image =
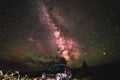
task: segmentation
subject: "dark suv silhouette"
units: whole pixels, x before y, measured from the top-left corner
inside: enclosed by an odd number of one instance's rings
[[[71,70],[70,69],[67,65],[63,64],[56,64],[48,68],[48,70],[44,71],[41,77],[42,77],[42,80],[44,80],[48,78],[55,78],[55,80],[60,80],[67,79],[68,80],[72,78]]]

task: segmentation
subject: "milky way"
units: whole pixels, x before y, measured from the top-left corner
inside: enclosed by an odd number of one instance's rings
[[[57,50],[58,48],[57,52],[60,54],[67,60],[69,59],[69,55],[73,55],[75,59],[76,58],[77,59],[79,55],[79,51],[76,43],[71,39],[69,39],[65,38],[65,37],[62,33],[60,29],[61,28],[58,28],[51,18],[50,14],[49,16],[50,11],[48,14],[48,11],[46,7],[44,6],[46,5],[42,5],[42,10],[45,17],[43,18],[46,18],[46,24],[48,24],[48,25],[52,31],[55,39],[54,40],[55,44],[56,43]]]

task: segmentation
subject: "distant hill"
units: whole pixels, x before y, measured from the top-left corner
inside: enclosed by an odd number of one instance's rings
[[[96,66],[90,67],[86,65],[87,66],[84,65],[83,67],[75,69],[72,69],[73,76],[78,78],[91,77],[95,79],[96,80],[113,80],[117,79],[118,80],[119,79],[120,80],[120,76],[119,78],[120,74],[119,75],[120,71],[120,61],[114,61],[116,62],[112,62],[107,64]]]
[[[0,70],[4,71],[2,72],[7,72],[9,70],[13,71],[17,70],[20,71],[29,70],[29,66],[28,68],[25,64],[15,61],[17,60],[11,60],[0,57]]]

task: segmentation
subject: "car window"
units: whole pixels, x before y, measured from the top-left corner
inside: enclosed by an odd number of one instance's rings
[[[49,71],[54,72],[64,72],[65,68],[68,72],[69,71],[69,67],[64,65],[53,65],[55,66],[51,66],[49,69]]]
[[[53,66],[48,69],[48,70],[52,72],[54,72],[58,70],[58,67],[57,66]]]
[[[48,69],[49,71],[53,71],[54,67],[49,67]]]

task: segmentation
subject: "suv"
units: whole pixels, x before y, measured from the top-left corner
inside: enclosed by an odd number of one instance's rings
[[[60,80],[67,79],[68,80],[72,78],[71,70],[70,69],[67,65],[63,64],[56,64],[50,67],[44,72],[43,71],[41,78],[42,76],[42,80],[44,80],[48,78],[55,78],[55,80]]]

